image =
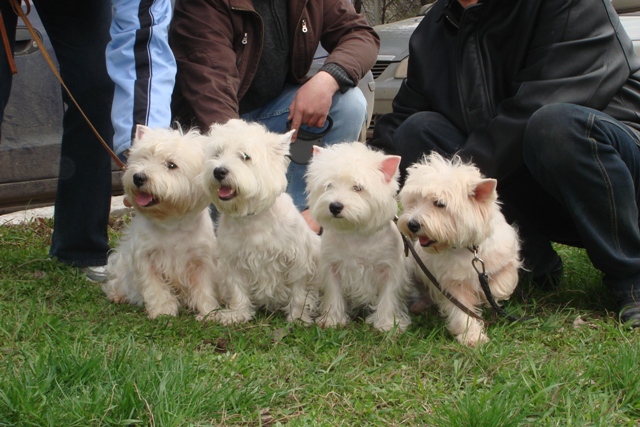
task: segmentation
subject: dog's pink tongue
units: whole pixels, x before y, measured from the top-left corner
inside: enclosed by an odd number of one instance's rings
[[[231,187],[227,186],[223,186],[219,188],[218,193],[218,194],[221,199],[225,199],[230,197],[232,195],[233,191]]]
[[[423,236],[419,236],[419,242],[421,246],[425,246],[429,244],[430,242],[431,241],[429,237]]]
[[[150,204],[153,200],[152,196],[146,193],[138,193],[136,197],[136,203],[139,205],[144,207]]]

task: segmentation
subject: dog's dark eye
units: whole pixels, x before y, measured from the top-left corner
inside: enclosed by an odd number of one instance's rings
[[[446,207],[445,203],[442,202],[438,200],[437,200],[433,202],[434,206],[439,208],[443,208]]]
[[[245,153],[240,153],[243,160],[246,161],[250,160],[251,159],[250,156]]]
[[[175,163],[171,162],[167,162],[166,165],[167,168],[170,169],[177,169],[178,167]]]
[[[356,185],[352,187],[352,190],[356,192],[361,192],[363,189],[364,188],[360,185]]]
[[[333,184],[332,183],[328,183],[325,185],[325,189],[327,190],[333,188]]]

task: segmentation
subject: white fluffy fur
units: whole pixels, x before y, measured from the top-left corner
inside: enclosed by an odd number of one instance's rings
[[[315,146],[313,159],[308,168],[306,179],[312,216],[323,228],[320,262],[322,301],[318,323],[326,327],[347,324],[352,309],[366,307],[373,311],[366,320],[379,330],[386,331],[396,327],[403,332],[410,323],[404,299],[407,293],[403,263],[402,238],[393,221],[397,211],[396,193],[398,189],[398,168],[399,158],[371,150],[360,142],[338,144],[322,149]]]
[[[103,286],[104,292],[111,301],[145,306],[148,316],[152,319],[160,315],[177,316],[181,303],[197,312],[197,319],[209,318],[212,311],[220,308],[215,295],[216,265],[216,242],[212,222],[208,213],[208,200],[196,181],[201,172],[204,159],[203,138],[195,130],[185,134],[176,130],[153,130],[139,125],[123,178],[125,193],[137,212],[124,232],[118,245],[110,255],[107,267],[108,280]]]
[[[257,307],[265,307],[270,310],[285,310],[289,321],[300,319],[307,323],[311,322],[317,299],[317,287],[314,282],[320,241],[309,228],[288,194],[284,193],[287,185],[286,172],[289,161],[287,157],[292,131],[285,135],[268,132],[263,125],[234,119],[223,125],[213,125],[210,131],[204,170],[200,180],[220,214],[217,235],[221,249],[219,262],[223,292],[227,308],[217,313],[216,318],[224,323],[244,322],[253,318]]]
[[[478,246],[478,257],[484,261],[491,291],[496,301],[509,299],[518,282],[518,270],[521,264],[519,257],[519,242],[516,230],[507,223],[499,208],[495,180],[484,178],[475,166],[463,163],[457,155],[451,160],[447,160],[434,152],[409,168],[407,180],[399,196],[404,210],[397,223],[402,231],[417,240],[415,246],[422,260],[444,289],[450,293],[467,307],[480,314],[482,305],[487,303],[472,262],[474,255],[468,248]],[[447,320],[448,329],[460,343],[472,346],[489,341],[483,330],[483,323],[469,316],[450,302],[443,294],[429,283],[427,277],[414,262],[414,274],[430,290],[431,296]]]

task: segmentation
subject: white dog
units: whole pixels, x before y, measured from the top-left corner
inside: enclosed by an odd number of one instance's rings
[[[107,267],[108,280],[102,287],[110,301],[144,306],[148,315],[151,319],[161,315],[177,316],[181,303],[195,311],[198,319],[211,318],[211,312],[219,308],[215,293],[216,269],[216,243],[213,226],[208,211],[208,199],[196,181],[202,170],[204,158],[203,144],[205,139],[194,130],[185,134],[177,130],[154,130],[138,125],[123,178],[124,191],[137,213],[124,231],[119,243],[110,255]]]
[[[314,281],[319,249],[319,237],[311,231],[285,190],[287,185],[286,173],[289,162],[288,156],[292,133],[280,134],[270,132],[260,124],[233,119],[223,125],[213,125],[210,130],[204,170],[200,179],[212,202],[220,213],[217,234],[220,251],[219,263],[223,292],[227,308],[217,313],[217,319],[224,323],[244,322],[253,318],[256,308],[264,307],[271,311],[284,310],[289,321],[299,320],[310,324],[317,300],[317,288]]]
[[[399,196],[403,209],[398,225],[402,231],[417,240],[415,246],[422,260],[444,289],[477,314],[481,314],[481,306],[488,303],[480,286],[478,274],[472,264],[474,257],[473,249],[477,247],[477,255],[484,263],[492,294],[496,301],[509,299],[518,282],[518,270],[521,264],[519,257],[519,242],[516,230],[507,223],[499,208],[496,190],[496,180],[484,178],[475,166],[463,163],[458,156],[448,161],[435,152],[409,168],[406,182]],[[414,263],[416,275],[423,284],[429,287],[431,295],[442,315],[446,317],[448,329],[460,343],[472,346],[486,342],[488,338],[483,330],[483,323],[467,315],[430,284],[425,274]]]
[[[335,144],[326,148],[314,147],[314,154],[306,175],[311,214],[323,228],[320,262],[322,301],[318,323],[326,327],[346,324],[354,308],[366,307],[373,312],[366,318],[377,330],[386,331],[396,327],[403,332],[410,323],[405,300],[408,290],[405,274],[402,237],[393,221],[398,209],[395,197],[398,190],[398,156],[388,156],[368,148],[361,142]]]

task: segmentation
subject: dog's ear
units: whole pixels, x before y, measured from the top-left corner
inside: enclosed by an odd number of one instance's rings
[[[474,198],[479,202],[493,202],[497,197],[496,191],[497,181],[494,179],[484,179],[479,181],[474,190]]]
[[[268,135],[270,139],[270,143],[274,152],[278,155],[284,156],[288,156],[290,152],[291,140],[292,136],[295,131],[292,130],[284,134],[275,133],[267,132],[266,136]]]
[[[317,156],[321,155],[322,151],[324,151],[324,147],[323,149],[322,147],[317,145],[313,145],[312,147],[312,151],[313,157],[317,157]]]
[[[294,133],[295,133],[295,129],[293,129],[284,134],[284,139],[286,140],[286,144],[290,144],[291,143],[291,139]]]
[[[145,133],[152,130],[148,127],[143,125],[137,124],[139,125],[136,125],[135,139],[137,140],[141,140]]]
[[[292,135],[294,134],[295,130],[292,130],[282,135],[280,142],[281,147],[285,152],[287,154],[289,153],[290,149]]]
[[[398,169],[401,158],[400,156],[390,155],[385,157],[380,166],[380,170],[384,173],[386,183],[392,182],[390,181],[395,178],[398,173]]]

